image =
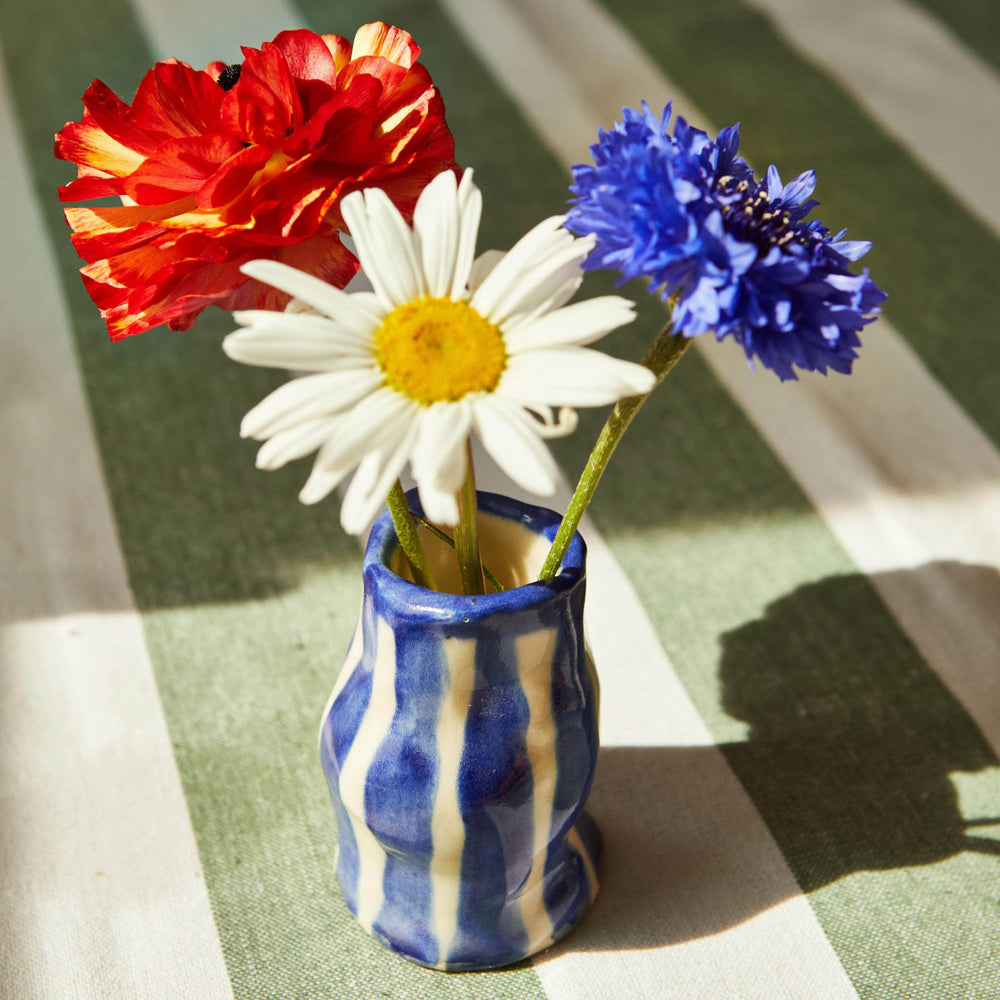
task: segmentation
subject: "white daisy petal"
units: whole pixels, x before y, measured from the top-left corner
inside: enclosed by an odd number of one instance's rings
[[[284,312],[287,315],[298,314],[321,315],[314,307],[303,301],[293,297],[286,306]]]
[[[436,523],[457,524],[458,516],[455,494],[462,484],[466,473],[466,446],[472,423],[472,407],[467,401],[455,403],[437,403],[426,410],[422,418],[419,437],[414,447],[411,467],[427,517]]]
[[[336,437],[325,442],[317,459],[317,466],[322,469],[333,470],[345,465],[352,466],[362,460],[365,455],[383,448],[386,441],[397,439],[405,426],[413,422],[420,408],[418,404],[388,388],[379,388],[363,399],[344,416]]]
[[[374,330],[364,334],[348,330],[329,319],[311,314],[294,314],[253,310],[234,313],[235,318],[245,327],[227,336],[222,343],[223,350],[232,359],[250,365],[314,371],[345,366],[334,363],[338,359],[352,359],[353,364],[371,364]]]
[[[456,491],[449,491],[443,488],[425,482],[423,485],[418,486],[420,501],[423,508],[425,517],[434,524],[452,527],[458,523],[460,517],[456,494]]]
[[[561,407],[554,411],[550,407],[529,406],[525,408],[538,418],[537,432],[543,439],[552,439],[566,436],[574,432],[578,425],[578,415],[574,409],[567,407]]]
[[[439,298],[449,294],[454,273],[459,238],[458,184],[452,171],[444,171],[431,182],[419,198],[413,215],[413,228],[415,240],[426,280],[427,294]]]
[[[553,309],[563,305],[570,299],[582,282],[582,262],[588,255],[577,246],[567,246],[551,256],[544,262],[537,263],[510,284],[502,302],[497,304],[490,317],[494,323],[512,328],[528,319],[540,316]]]
[[[399,303],[390,293],[379,268],[380,254],[374,235],[371,231],[365,199],[361,192],[353,192],[341,200],[341,212],[355,246],[355,253],[381,307],[386,313],[391,312]]]
[[[304,421],[336,413],[356,403],[383,382],[385,376],[376,366],[367,369],[319,374],[294,379],[271,393],[245,415],[240,428],[241,436],[263,439]]]
[[[496,265],[475,292],[470,303],[482,316],[492,319],[492,311],[506,301],[510,286],[518,282],[542,262],[572,244],[574,239],[569,232],[561,228],[564,217],[554,216],[539,223],[515,244]]]
[[[377,187],[348,195],[341,203],[341,211],[356,245],[356,253],[380,303],[387,312],[426,293],[426,283],[417,257],[413,233],[384,191]]]
[[[504,251],[494,250],[487,250],[478,256],[472,263],[468,279],[468,288],[470,293],[474,293],[493,270],[506,255]]]
[[[337,416],[329,416],[300,423],[269,438],[257,453],[256,464],[259,469],[275,470],[294,460],[305,456],[319,448],[336,433],[342,418]]]
[[[547,496],[555,492],[557,472],[554,460],[533,425],[535,421],[518,405],[501,397],[484,395],[473,403],[476,430],[486,450],[497,463],[517,484],[534,493]]]
[[[325,442],[318,452],[308,479],[299,494],[299,499],[303,504],[312,505],[322,500],[348,476],[358,463],[359,459],[354,455],[340,464],[332,464],[327,457],[334,440],[332,437]]]
[[[223,346],[226,354],[232,359],[249,365],[305,372],[335,371],[368,367],[372,361],[371,353],[357,348],[345,349],[336,349],[324,343],[294,338],[283,340],[246,337],[242,331],[224,339]]]
[[[240,269],[244,274],[277,288],[293,296],[298,303],[302,303],[335,320],[346,329],[359,333],[376,329],[384,315],[384,310],[371,308],[375,303],[374,299],[344,292],[319,278],[280,262],[271,260],[255,260],[242,265]]]
[[[356,533],[360,534],[362,529],[356,532],[347,526],[352,522],[349,511],[346,519],[345,512],[348,508],[348,502],[352,503],[356,507],[362,506],[359,498],[363,498],[369,495],[372,487],[377,479],[383,464],[382,453],[375,451],[365,456],[359,464],[349,485],[344,494],[341,509],[341,523],[345,530],[352,534]]]
[[[554,217],[545,221],[520,240],[497,265],[474,294],[470,304],[494,323],[502,324],[511,317],[518,321],[527,315],[558,307],[568,301],[582,278],[582,264],[594,246],[594,237],[577,238],[561,227],[563,217]]]
[[[371,341],[371,336],[378,324],[371,324],[361,334],[351,330],[331,318],[313,313],[293,313],[264,310],[241,310],[233,313],[234,318],[242,327],[233,334],[247,339],[260,339],[270,336],[280,339],[292,336],[305,337],[333,344],[368,345]]]
[[[459,236],[450,291],[450,297],[457,300],[464,298],[466,288],[470,283],[482,211],[482,194],[472,181],[473,173],[471,169],[467,169],[463,175],[457,194],[459,215]]]
[[[387,442],[384,448],[377,452],[368,454],[361,464],[344,497],[341,510],[341,524],[348,533],[361,534],[367,529],[385,503],[387,494],[408,460],[418,431],[418,422],[412,422],[402,427],[402,434],[397,440]]]
[[[548,298],[543,300],[531,313],[522,313],[511,319],[520,322],[529,321],[550,311],[558,310],[563,307],[570,301],[581,285],[583,280],[583,273],[578,269],[569,269],[561,278],[561,283],[554,283],[550,285]]]
[[[472,409],[468,402],[460,401],[455,403],[445,402],[436,403],[426,409],[422,417],[420,437],[414,449],[413,466],[414,477],[420,479],[432,476],[436,467],[442,464],[442,456],[464,449],[472,423]],[[462,482],[460,478],[454,489]],[[464,476],[464,462],[461,472]]]
[[[384,394],[377,394],[381,397],[372,403],[366,399],[368,415],[377,417],[369,435],[359,439],[358,428],[364,425],[356,410],[338,424],[336,437],[331,436],[322,444],[308,479],[299,495],[300,502],[311,505],[323,499],[357,466],[370,457],[375,461],[379,452],[401,438],[415,421],[414,413],[404,405],[401,409],[392,412],[390,402]]]
[[[650,391],[655,383],[655,375],[644,366],[620,360],[586,348],[573,347],[560,349],[529,351],[511,357],[496,390],[497,394],[529,406],[543,405],[576,407],[605,405],[625,396],[644,394]]]
[[[314,462],[313,470],[298,495],[300,502],[306,505],[313,505],[326,498],[340,483],[350,471],[350,466],[334,471],[318,468]]]
[[[611,331],[633,321],[635,317],[635,306],[633,302],[618,296],[603,296],[566,306],[505,331],[505,340],[508,353],[515,354],[522,351],[561,346],[581,346],[595,342]]]

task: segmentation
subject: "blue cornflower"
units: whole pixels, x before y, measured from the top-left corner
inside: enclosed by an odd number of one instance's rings
[[[664,300],[675,296],[672,317],[675,331],[689,338],[713,330],[718,340],[730,335],[741,344],[752,367],[754,358],[784,379],[795,379],[793,365],[805,370],[849,372],[860,343],[859,330],[874,319],[885,296],[865,271],[852,275],[849,265],[871,249],[868,242],[842,240],[817,221],[805,219],[814,207],[815,172],[809,170],[784,186],[774,165],[759,182],[739,152],[738,125],[723,129],[715,140],[678,117],[671,137],[668,133],[671,104],[657,117],[644,102],[641,111],[625,108],[622,119],[590,148],[595,164],[574,166],[573,202],[565,226],[578,234],[596,234],[597,244],[584,267],[620,271],[623,281],[645,276]]]

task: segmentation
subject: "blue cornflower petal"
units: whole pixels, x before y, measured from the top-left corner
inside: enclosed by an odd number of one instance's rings
[[[855,261],[859,259],[863,256],[871,249],[872,245],[871,241],[840,241],[830,244],[831,248],[842,256],[851,261]]]
[[[816,181],[815,171],[806,171],[784,186],[774,165],[759,182],[739,153],[739,125],[724,128],[714,140],[678,115],[670,136],[671,103],[656,115],[644,101],[641,110],[623,109],[623,118],[610,131],[598,130],[598,142],[590,148],[594,164],[573,167],[572,204],[565,225],[575,233],[596,235],[598,243],[584,266],[619,270],[623,281],[645,276],[652,291],[664,298],[676,296],[672,317],[677,332],[691,338],[714,329],[717,339],[730,337],[742,345],[752,368],[755,359],[785,379],[796,378],[794,369],[849,372],[858,347],[860,329],[873,321],[885,296],[865,271],[852,275],[848,266],[869,251],[871,243],[843,240],[843,231],[834,236],[819,221],[806,219],[818,203],[811,199]]]
[[[782,201],[795,205],[800,205],[808,199],[816,188],[816,174],[814,170],[808,170],[797,177],[780,191],[779,196]]]
[[[768,198],[772,201],[776,201],[782,196],[783,186],[778,170],[774,165],[770,165],[768,169],[766,177]]]

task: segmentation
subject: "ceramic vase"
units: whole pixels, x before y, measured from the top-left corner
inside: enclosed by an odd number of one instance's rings
[[[425,590],[399,574],[403,560],[388,512],[372,529],[363,564],[364,594],[359,624],[322,722],[320,754],[339,826],[337,873],[346,903],[361,925],[392,951],[420,964],[448,971],[483,969],[511,964],[550,945],[573,929],[596,895],[599,832],[584,810],[598,753],[598,688],[593,666],[584,648],[585,545],[576,535],[557,577],[545,583],[533,582],[560,520],[554,512],[483,492],[479,496],[482,557],[507,589],[474,597]],[[426,547],[440,583],[447,583],[454,552],[430,539]]]

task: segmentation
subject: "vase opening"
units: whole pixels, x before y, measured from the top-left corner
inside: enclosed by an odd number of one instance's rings
[[[528,527],[525,523],[486,512],[479,512],[480,550],[483,565],[494,574],[506,591],[531,583],[536,581],[552,542],[544,535]],[[419,525],[418,533],[439,590],[451,594],[461,594],[462,590],[455,549]],[[397,543],[388,560],[388,566],[395,574],[413,583],[412,570]],[[494,591],[487,580],[487,594]],[[449,535],[455,529],[443,528]]]

